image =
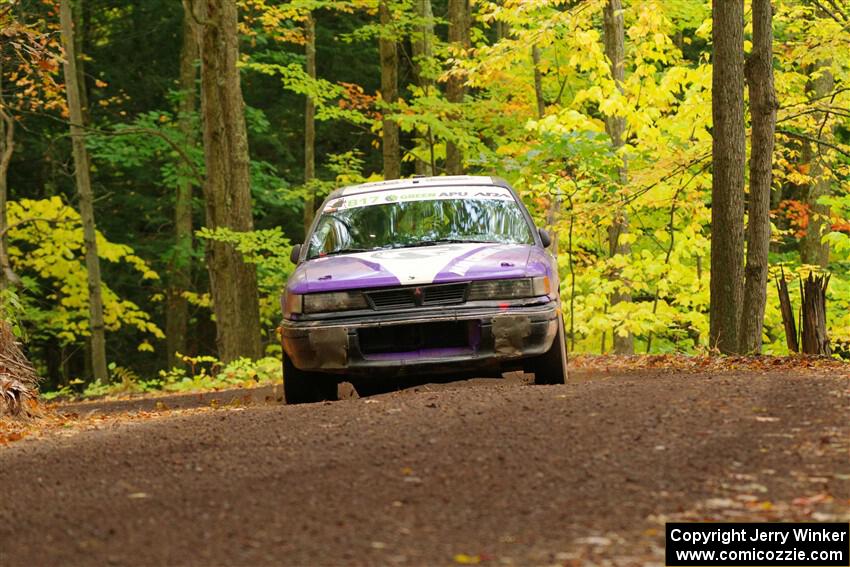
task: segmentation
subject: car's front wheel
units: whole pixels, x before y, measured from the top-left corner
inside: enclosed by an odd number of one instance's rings
[[[336,377],[319,373],[300,370],[293,363],[284,351],[283,356],[283,374],[284,398],[286,404],[314,403],[324,401],[334,401],[338,399],[338,386]]]
[[[558,330],[555,338],[549,350],[541,356],[535,358],[530,361],[529,370],[534,373],[534,384],[541,385],[564,384],[567,376],[567,362],[566,345],[563,319],[560,315],[558,318]]]

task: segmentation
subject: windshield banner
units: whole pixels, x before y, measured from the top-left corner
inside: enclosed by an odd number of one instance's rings
[[[403,202],[441,200],[485,200],[514,201],[514,197],[508,189],[496,186],[479,186],[477,187],[440,187],[417,189],[405,189],[373,192],[350,196],[341,197],[330,201],[323,212],[328,212],[377,205],[385,205]]]

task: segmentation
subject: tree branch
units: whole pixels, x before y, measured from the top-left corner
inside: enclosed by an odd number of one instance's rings
[[[840,147],[816,137],[783,129],[777,129],[776,132],[782,134],[804,141],[815,143],[821,146],[824,146],[834,150],[847,157],[850,157],[850,151],[845,150]]]
[[[800,112],[777,119],[777,123],[788,121],[808,114],[821,113],[825,113],[843,117],[850,118],[850,110],[846,110],[842,108],[831,107],[825,108],[816,107],[807,109]]]
[[[143,128],[129,128],[121,130],[103,130],[85,125],[75,124],[47,113],[19,110],[23,113],[46,117],[66,125],[72,126],[76,126],[86,131],[106,136],[137,135],[149,135],[157,137],[164,141],[179,155],[181,159],[192,171],[193,175],[198,183],[202,185],[204,181],[204,176],[197,167],[195,163],[181,147],[177,143],[164,133],[158,130]]]
[[[827,0],[829,3],[835,10],[843,19],[845,21],[850,21],[850,17],[845,11],[846,8],[844,8],[838,5],[835,0]]]
[[[46,218],[43,217],[35,217],[31,218],[23,219],[14,223],[10,224],[1,231],[0,232],[0,238],[4,238],[9,231],[24,225],[37,222],[46,222],[53,225],[67,223],[78,222],[77,219]]]
[[[685,164],[681,164],[669,173],[653,183],[641,188],[630,195],[622,199],[622,204],[628,204],[635,200],[642,195],[648,192],[655,187],[690,168],[703,162],[711,158],[711,153],[707,153],[700,157],[696,158]],[[701,167],[688,182],[689,183],[700,173],[704,171],[709,167],[710,163],[703,163]]]
[[[812,103],[821,100],[828,98],[832,98],[841,93],[850,90],[850,86],[837,89],[830,93],[817,97],[808,99],[808,100],[801,102],[784,106],[780,106],[779,109],[784,109],[791,108]]]
[[[829,10],[822,4],[817,0],[810,0],[812,4],[814,4],[821,12],[829,17],[838,23],[843,23],[842,20],[831,11]]]
[[[167,143],[172,149],[178,153],[182,161],[189,166],[196,180],[201,186],[204,182],[204,176],[197,167],[195,163],[181,147],[164,133],[158,130],[143,128],[132,128],[108,131],[84,126],[79,126],[87,130],[101,135],[110,136],[133,135],[148,135],[158,137]]]

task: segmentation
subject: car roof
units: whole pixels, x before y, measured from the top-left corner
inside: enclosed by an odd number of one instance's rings
[[[377,191],[440,186],[442,187],[453,186],[484,185],[495,185],[504,186],[505,182],[497,178],[486,176],[476,176],[461,175],[457,176],[442,176],[422,177],[374,182],[344,187],[332,192],[329,198],[354,195],[364,193]]]

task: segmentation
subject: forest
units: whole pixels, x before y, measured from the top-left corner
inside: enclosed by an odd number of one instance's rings
[[[814,274],[827,280],[824,329],[834,355],[850,354],[850,3],[843,0],[598,0],[0,0],[0,266],[4,314],[48,390],[166,381],[202,366],[264,374],[279,355],[280,292],[293,268],[289,256],[325,195],[336,188],[361,182],[421,175],[498,175],[516,187],[537,222],[555,235],[568,348],[571,353],[788,354],[794,345],[786,325],[799,321],[802,280]],[[779,286],[789,291],[784,321]]]

